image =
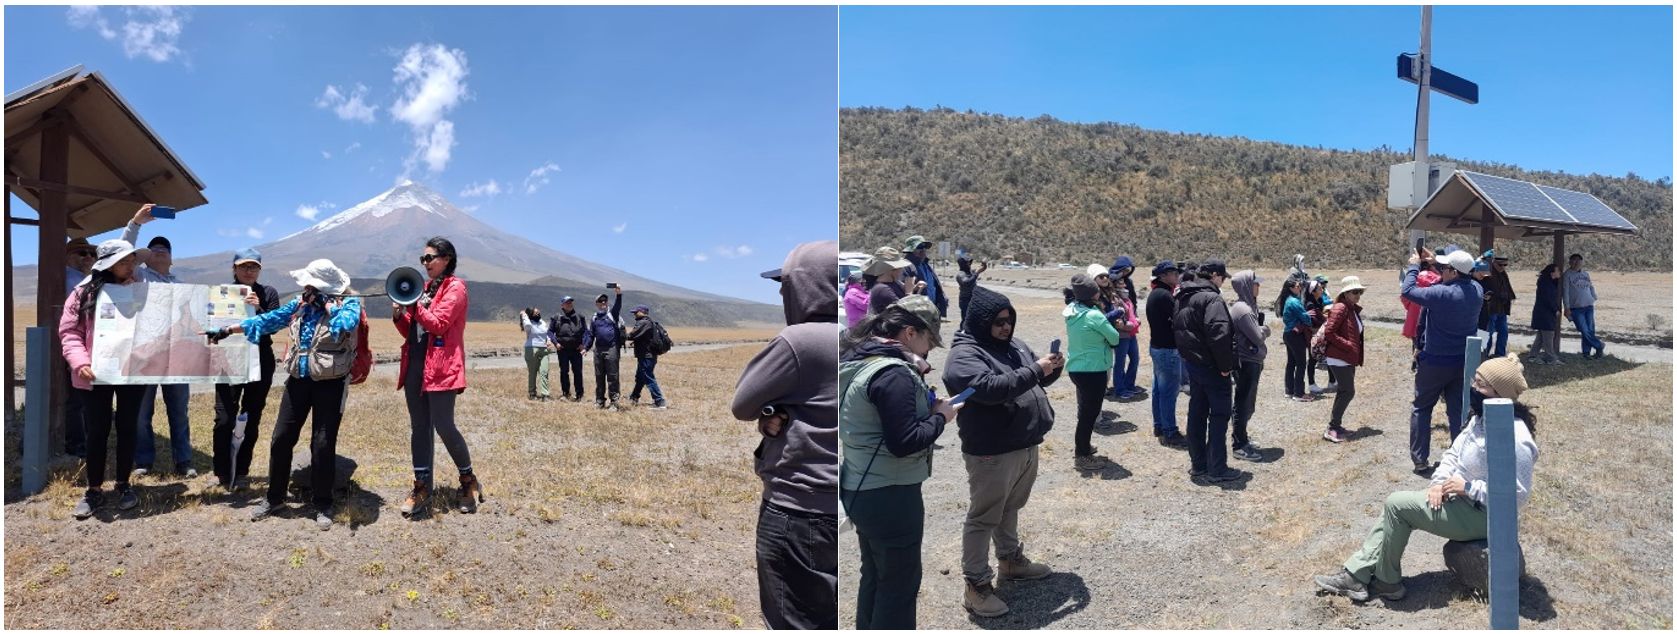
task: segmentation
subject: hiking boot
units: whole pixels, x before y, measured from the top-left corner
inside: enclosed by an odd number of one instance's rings
[[[1318,575],[1314,577],[1315,584],[1322,590],[1337,595],[1346,597],[1357,602],[1366,601],[1369,597],[1367,586],[1342,568],[1338,573],[1331,575]]]
[[[1335,443],[1342,443],[1346,441],[1345,435],[1340,429],[1334,428],[1330,428],[1324,432],[1323,439]]]
[[[1021,553],[1010,558],[1000,559],[998,567],[998,578],[1003,579],[1032,580],[1041,579],[1053,573],[1049,565],[1033,562]]]
[[[1154,434],[1156,439],[1160,445],[1171,447],[1186,447],[1186,438],[1177,429],[1171,429],[1162,433],[1156,430]]]
[[[137,494],[132,487],[124,487],[119,492],[119,497],[117,505],[118,510],[123,511],[129,510],[135,508],[140,503]]]
[[[475,513],[478,505],[484,498],[482,487],[474,474],[462,474],[460,478],[459,497],[459,510],[463,513]]]
[[[398,508],[403,517],[412,517],[422,514],[428,507],[431,494],[431,484],[422,480],[416,479],[410,494]]]
[[[1247,444],[1232,451],[1231,454],[1238,459],[1254,462],[1260,462],[1264,459],[1254,443],[1248,442]]]
[[[1414,462],[1412,465],[1412,472],[1418,475],[1427,475],[1434,469],[1434,465],[1427,462]]]
[[[603,410],[607,408],[605,401],[601,400],[596,400],[596,407]]]
[[[1305,394],[1303,395],[1290,397],[1292,401],[1303,403],[1310,403],[1319,400],[1317,396],[1310,394]]]
[[[1103,466],[1101,458],[1094,454],[1075,456],[1075,468],[1080,471],[1095,471],[1100,470]]]
[[[1391,601],[1397,601],[1403,599],[1406,594],[1406,588],[1401,582],[1390,584],[1385,583],[1374,577],[1368,585],[1369,593],[1379,598]]]
[[[75,519],[82,520],[92,516],[96,508],[101,504],[103,495],[101,491],[90,490],[85,492],[81,500],[79,500],[74,509],[72,515]]]
[[[322,531],[327,531],[332,527],[333,521],[329,514],[324,511],[317,511],[314,522],[317,528]]]
[[[641,404],[639,397],[631,397],[629,400],[629,404],[635,407],[639,407]]]
[[[1008,613],[1009,609],[1005,602],[995,595],[993,585],[989,582],[974,584],[968,582],[965,590],[963,604],[968,610],[981,617],[996,617]]]
[[[250,518],[252,522],[261,520],[271,516],[274,512],[274,505],[265,497],[257,500],[251,509]]]
[[[1245,472],[1234,469],[1224,469],[1223,471],[1213,474],[1208,474],[1205,478],[1208,482],[1217,483],[1236,481],[1246,475]]]

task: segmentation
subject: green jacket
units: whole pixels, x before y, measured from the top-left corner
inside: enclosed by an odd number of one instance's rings
[[[926,393],[929,389],[920,373],[904,360],[885,356],[875,356],[839,364],[840,430],[842,449],[840,484],[842,490],[870,490],[888,486],[918,484],[931,476],[932,449],[928,449],[903,457],[897,457],[884,447],[883,423],[876,408],[867,396],[868,384],[875,375],[892,366],[906,367],[915,378],[921,393]],[[930,414],[930,403],[920,398],[916,415],[923,417]]]
[[[1066,372],[1105,372],[1111,369],[1114,361],[1113,348],[1121,342],[1120,335],[1100,310],[1075,302],[1067,305],[1062,312],[1067,327],[1067,357]]]

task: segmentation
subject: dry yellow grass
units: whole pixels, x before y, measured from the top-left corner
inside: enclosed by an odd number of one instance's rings
[[[636,407],[610,414],[584,403],[526,401],[523,369],[473,371],[456,413],[489,498],[476,516],[454,512],[455,468],[439,441],[436,451],[437,494],[430,519],[409,521],[396,512],[412,481],[407,411],[387,369],[352,390],[337,449],[358,465],[331,532],[318,532],[301,513],[251,524],[243,504],[265,488],[265,469],[278,389],[265,414],[253,466],[253,493],[226,495],[208,487],[208,475],[192,481],[150,476],[139,479],[142,506],[120,516],[109,510],[81,523],[67,517],[80,492],[76,465],[54,472],[47,492],[5,507],[7,628],[76,627],[99,622],[127,627],[282,628],[475,628],[532,627],[722,628],[760,625],[752,574],[758,487],[749,456],[758,439],[754,425],[734,421],[727,408],[739,371],[760,346],[745,345],[667,355],[659,365],[660,381],[673,406],[665,412]],[[211,427],[211,399],[203,394],[190,402],[194,448],[206,451]],[[159,464],[170,463],[162,418],[159,413]],[[208,457],[197,455],[197,468],[208,473]]]

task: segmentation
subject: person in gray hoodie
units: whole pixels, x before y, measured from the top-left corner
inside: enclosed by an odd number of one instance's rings
[[[1589,359],[1593,349],[1595,358],[1603,357],[1605,346],[1595,333],[1594,305],[1597,299],[1595,290],[1588,271],[1583,269],[1583,255],[1574,252],[1568,258],[1568,269],[1564,272],[1561,286],[1564,316],[1571,320],[1580,334],[1581,352],[1584,358]]]
[[[1257,463],[1263,459],[1258,447],[1249,436],[1247,426],[1254,412],[1259,382],[1267,352],[1266,340],[1270,333],[1270,327],[1264,324],[1265,314],[1258,308],[1257,300],[1262,280],[1251,270],[1243,270],[1234,274],[1230,281],[1238,299],[1230,303],[1230,312],[1237,363],[1234,372],[1235,388],[1231,454],[1236,458]]]
[[[744,368],[730,410],[740,421],[756,421],[762,438],[755,452],[755,468],[764,485],[755,542],[761,611],[770,629],[837,629],[838,396],[837,391],[838,344],[837,241],[802,243],[790,252],[781,268],[761,274],[780,283],[787,326]]]

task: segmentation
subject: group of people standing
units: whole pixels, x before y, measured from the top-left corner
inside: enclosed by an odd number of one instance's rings
[[[604,292],[595,297],[595,313],[585,317],[576,311],[574,298],[568,295],[561,298],[561,312],[544,321],[539,308],[527,307],[519,313],[520,323],[525,335],[524,352],[528,376],[526,398],[545,402],[551,400],[549,354],[558,358],[562,398],[577,403],[585,396],[582,368],[584,355],[591,353],[595,384],[595,403],[597,408],[618,411],[620,398],[619,367],[623,348],[629,345],[636,361],[635,381],[629,397],[630,404],[639,405],[643,389],[650,393],[654,410],[667,409],[668,403],[655,375],[658,358],[662,353],[657,341],[663,328],[650,317],[651,311],[645,304],[632,308],[632,321],[626,323],[621,317],[623,288],[615,282],[606,286],[615,293],[615,301]]]
[[[292,467],[292,452],[311,413],[310,465],[313,520],[322,531],[332,527],[338,430],[347,406],[351,370],[358,352],[365,319],[359,297],[349,293],[350,276],[327,259],[319,259],[290,274],[302,292],[283,305],[275,288],[260,284],[261,254],[249,248],[234,253],[232,280],[248,289],[243,299],[257,314],[234,325],[206,334],[212,344],[240,332],[259,349],[261,371],[257,381],[216,386],[213,456],[216,485],[230,491],[243,491],[275,367],[272,334],[289,331],[289,348],[282,359],[287,375],[269,448],[268,490],[252,507],[251,520],[265,519],[284,509]],[[455,398],[465,390],[463,337],[468,303],[466,284],[454,274],[459,256],[450,240],[438,236],[427,241],[419,258],[428,278],[423,294],[411,305],[393,304],[393,325],[405,336],[396,386],[405,393],[409,412],[415,487],[402,505],[403,516],[422,516],[430,507],[434,437],[441,437],[460,474],[459,507],[472,513],[485,494],[473,471],[469,449],[455,422]],[[72,408],[66,428],[80,427],[86,455],[85,492],[71,515],[84,520],[103,504],[108,438],[114,428],[117,439],[116,508],[127,511],[139,503],[129,472],[148,386],[95,384],[91,361],[95,307],[104,286],[178,282],[167,271],[169,242],[154,238],[151,249],[133,247],[140,226],[153,220],[151,204],[141,207],[122,238],[103,241],[94,252],[86,276],[72,288],[59,324],[62,351],[72,374],[72,402],[80,402],[79,414]],[[177,432],[171,419],[172,450],[182,475],[190,476],[190,446],[184,421]]]

